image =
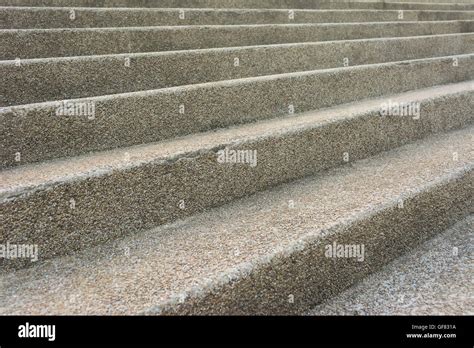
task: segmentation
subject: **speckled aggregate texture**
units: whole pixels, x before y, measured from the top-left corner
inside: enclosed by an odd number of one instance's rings
[[[15,61],[0,61],[0,71],[4,84],[0,85],[0,106],[17,105],[49,101],[105,95],[162,88],[207,82],[286,73],[343,67],[345,58],[350,67],[362,65],[425,58],[465,54],[474,52],[474,33],[464,33],[416,37],[371,39],[251,46],[150,53],[141,53],[37,59],[23,59],[20,66],[15,65]],[[233,66],[235,57],[239,58],[239,66]],[[127,58],[131,64],[126,65]]]
[[[474,216],[471,215],[446,231],[390,264],[381,271],[374,274],[338,296],[314,308],[308,315],[474,315]]]
[[[472,289],[460,283],[472,276],[472,251],[467,250],[473,221],[474,127],[474,2],[465,0],[404,1],[284,0],[0,0],[0,280],[0,314],[214,315],[297,314],[461,314],[472,313]],[[18,247],[38,248],[38,255],[14,255]],[[456,259],[438,256],[456,244]],[[445,230],[440,239],[421,245]],[[392,298],[405,305],[399,312]]]
[[[0,109],[1,120],[9,130],[2,142],[3,146],[2,159],[8,164],[21,164],[60,157],[73,156],[87,152],[147,143],[228,126],[289,115],[291,110],[296,113],[324,108],[344,103],[438,85],[474,79],[474,54],[451,57],[444,57],[334,69],[319,70],[224,81],[88,98],[87,101],[95,105],[94,119],[89,119],[87,115],[76,117],[55,115],[62,102],[48,102]],[[22,162],[15,162],[15,155],[18,151],[24,154]],[[457,59],[457,66],[453,66],[453,59]],[[185,112],[178,112],[181,104]]]
[[[295,24],[188,26],[127,27],[123,28],[85,28],[63,29],[14,29],[0,30],[0,60],[6,60],[49,57],[54,56],[72,56],[121,53],[165,51],[208,48],[300,42],[306,42],[388,37],[400,37],[470,32],[474,31],[474,20],[456,20],[450,21],[351,23]]]
[[[310,9],[389,9],[426,9],[449,10],[470,10],[474,9],[472,4],[463,4],[467,0],[456,1],[460,3],[449,3],[453,0],[447,0],[446,3],[419,3],[417,2],[407,3],[392,1],[344,1],[322,0],[300,0],[296,1],[292,0],[1,0],[0,5],[5,6],[54,6],[77,7],[142,7],[183,8],[191,7],[204,8],[278,8],[293,9],[297,8]]]
[[[91,249],[73,257],[58,258],[27,269],[3,275],[0,280],[0,313],[5,314],[73,314],[196,313],[257,314],[298,313],[340,291],[436,233],[445,229],[472,210],[473,156],[472,127],[416,143],[300,181],[282,186],[184,220]],[[349,259],[332,259],[325,257],[324,246],[333,242],[365,244],[366,250],[365,262]],[[453,160],[453,151],[458,153],[457,160]],[[403,207],[398,204],[401,198],[404,202]]]
[[[411,10],[407,10],[400,20],[398,11],[358,10],[343,11],[337,10],[294,10],[291,18],[287,10],[265,9],[219,9],[168,9],[92,8],[76,9],[74,21],[70,19],[70,8],[9,7],[9,8],[0,8],[0,16],[3,20],[0,24],[0,29],[55,28],[108,27],[186,25],[227,25],[250,24],[280,24],[303,23],[371,22],[394,21],[415,21],[420,20],[424,21],[445,20],[474,19],[474,13],[470,12]]]
[[[418,101],[424,105],[420,119],[380,117],[379,107],[386,99],[364,102],[301,116],[281,119],[178,139],[172,141],[102,153],[2,172],[2,185],[0,191],[7,229],[2,233],[1,240],[19,243],[24,240],[41,244],[43,258],[67,253],[104,242],[118,236],[156,226],[230,201],[237,198],[344,163],[344,153],[350,154],[350,161],[367,157],[436,132],[460,127],[471,122],[473,115],[467,111],[473,103],[472,84],[464,84],[419,91],[392,97],[392,101],[408,99]],[[246,164],[218,163],[217,152],[224,148],[257,151],[256,167]],[[73,210],[69,207],[71,198],[76,202]],[[182,200],[186,208],[179,207]],[[433,99],[437,92],[440,98]],[[453,96],[443,94],[453,92]]]

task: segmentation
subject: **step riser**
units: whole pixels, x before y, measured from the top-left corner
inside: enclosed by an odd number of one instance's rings
[[[459,33],[465,33],[474,31],[474,21],[436,21],[438,22],[362,23],[295,25],[237,26],[185,27],[153,27],[130,29],[77,29],[61,30],[57,29],[43,30],[0,30],[0,59],[5,60],[48,57],[141,52],[150,52],[222,47],[243,46],[284,43],[341,40],[388,37],[399,37]]]
[[[470,285],[472,277],[472,261],[474,257],[474,215],[471,214],[457,222],[452,226],[392,262],[375,274],[370,276],[341,294],[314,307],[302,315],[320,316],[337,315],[448,315],[466,315],[466,308],[472,308],[471,297],[472,289]],[[422,292],[422,297],[415,296]]]
[[[4,82],[0,87],[0,106],[15,105],[104,95],[162,88],[206,82],[302,71],[342,67],[346,58],[349,65],[353,66],[403,60],[462,54],[474,52],[474,33],[442,36],[384,39],[373,39],[365,41],[331,42],[254,47],[144,54],[37,60],[23,60],[19,67],[12,61],[0,63],[0,73]],[[239,58],[239,66],[234,66],[235,58]]]
[[[447,178],[441,182],[413,195],[409,198],[401,197],[404,201],[403,209],[398,208],[396,203],[364,219],[352,221],[345,226],[337,226],[327,231],[328,237],[310,242],[290,253],[274,259],[254,270],[242,279],[225,284],[211,293],[205,293],[200,296],[188,296],[181,305],[177,302],[152,309],[145,314],[183,315],[216,314],[252,315],[300,314],[315,305],[341,292],[370,274],[375,272],[404,253],[439,233],[474,211],[472,207],[472,184],[474,177],[472,169],[453,177]],[[363,264],[353,258],[332,259],[325,256],[326,246],[334,243],[348,245],[364,245],[365,255]]]
[[[361,159],[437,132],[457,128],[473,122],[473,116],[469,109],[474,101],[474,94],[466,92],[432,100],[420,100],[421,119],[415,120],[411,117],[380,117],[380,106],[376,110],[357,116],[320,126],[302,128],[296,131],[260,138],[248,139],[236,145],[222,143],[196,153],[187,153],[171,160],[150,163],[101,175],[93,175],[80,180],[70,181],[34,191],[11,192],[2,205],[5,226],[10,227],[1,234],[0,242],[39,244],[42,259],[64,254],[110,240],[125,234],[151,228],[204,210],[294,179],[313,174],[322,170],[344,164],[348,154],[350,161]],[[257,150],[256,165],[219,163],[217,157],[218,151],[225,148],[237,150]],[[29,260],[24,263],[9,262],[1,267],[5,270],[31,264]],[[69,206],[72,198],[75,205],[73,209]]]
[[[107,1],[85,0],[1,0],[0,6],[44,6],[79,7],[149,7],[172,8],[272,8],[301,9],[419,9],[456,10],[474,10],[474,5],[470,4],[437,4],[415,3],[395,3],[373,2],[334,2],[330,1],[296,0],[285,1],[277,0],[163,0],[143,0],[139,1],[135,0],[117,0]]]
[[[345,280],[328,277],[321,281],[311,275],[320,271],[322,253],[313,257],[308,246],[320,245],[339,232],[336,242],[366,243],[364,261],[357,262],[349,276],[367,271],[366,263],[380,267],[379,263],[372,260],[374,252],[392,254],[414,246],[397,237],[395,247],[391,243],[396,235],[421,236],[425,230],[432,234],[431,227],[439,229],[451,219],[456,220],[454,214],[446,216],[444,211],[464,210],[451,197],[465,203],[465,194],[472,194],[472,187],[463,187],[459,196],[453,189],[429,200],[412,200],[422,192],[432,192],[433,185],[439,187],[473,165],[471,138],[474,125],[462,130],[434,136],[422,141],[306,179],[280,186],[217,209],[213,209],[180,222],[132,235],[70,257],[56,259],[31,268],[0,276],[0,313],[5,314],[138,314],[150,311],[154,313],[176,299],[186,301],[186,295],[207,294],[214,290],[217,294],[223,285],[233,283],[241,290],[238,280],[258,273],[270,263],[274,265],[280,260],[309,258],[310,262],[303,268],[311,271],[296,278],[293,286],[299,291],[279,294],[283,303],[294,297],[293,303],[301,304],[300,290],[312,289],[318,293]],[[386,211],[391,207],[403,211],[410,210],[403,216],[382,219],[388,223],[388,230],[376,219],[377,227],[365,231],[364,226],[377,212]],[[269,272],[262,295],[274,288],[271,284],[294,280],[284,274],[285,267],[276,266]],[[242,294],[239,311],[258,301],[264,306],[275,307],[276,301],[260,295],[261,289],[257,286],[254,298]],[[448,91],[463,90],[466,84],[459,84],[456,88],[445,86],[409,94],[413,100],[416,95],[445,95]],[[459,245],[459,256],[453,248],[459,242],[448,246],[444,244],[443,261],[466,259],[465,248]],[[331,258],[332,269],[339,271],[346,268],[344,258]],[[436,209],[441,205],[443,209],[433,212],[418,211],[414,214],[412,208]],[[413,221],[421,226],[412,233],[404,225],[412,225]],[[216,305],[208,302],[208,310],[216,311]],[[367,239],[355,237],[361,230]],[[307,295],[308,303],[319,300]],[[456,161],[453,157],[453,152],[459,153]],[[317,287],[311,287],[313,280]]]
[[[324,11],[274,10],[219,10],[195,10],[191,9],[181,10],[115,10],[75,9],[73,13],[67,8],[50,9],[2,8],[0,12],[0,28],[10,29],[43,28],[119,27],[148,26],[204,25],[269,24],[320,23],[367,22],[395,21],[414,21],[459,20],[473,20],[474,12],[422,11],[405,11],[400,19],[400,11],[353,11],[349,12],[337,11],[330,12]]]
[[[0,120],[9,131],[2,140],[2,163],[4,167],[81,154],[89,151],[109,149],[152,142],[192,133],[286,115],[292,112],[299,113],[349,102],[421,88],[473,79],[474,72],[471,68],[474,60],[474,55],[458,56],[458,66],[453,66],[453,58],[443,58],[332,70],[231,81],[187,87],[181,87],[127,95],[83,99],[79,100],[84,107],[84,115],[73,116],[56,114],[62,103],[47,103],[5,108],[0,113]],[[79,105],[69,102],[65,107]],[[91,110],[89,115],[85,111],[89,105]],[[18,162],[17,153],[22,157]]]

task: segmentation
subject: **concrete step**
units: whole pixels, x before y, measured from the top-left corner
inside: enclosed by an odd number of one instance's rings
[[[385,151],[431,134],[465,126],[472,123],[473,81],[454,85],[442,86],[345,105],[317,112],[286,117],[142,146],[118,149],[65,160],[26,166],[0,172],[0,195],[4,229],[0,235],[0,244],[27,242],[41,245],[41,258],[45,259],[103,243],[129,233],[134,233],[182,218],[277,185]],[[397,102],[418,106],[411,109],[404,108],[404,116],[395,116]],[[24,260],[9,262],[3,262],[1,269],[25,266]],[[459,136],[454,142],[470,143],[465,136]],[[465,156],[461,143],[458,150],[460,158]],[[390,111],[388,116],[383,110],[388,107]]]
[[[430,138],[380,155],[267,191],[179,222],[127,237],[75,255],[40,263],[33,267],[0,276],[0,314],[291,314],[300,313],[347,288],[401,255],[405,251],[435,235],[472,212],[473,153],[472,136],[474,129],[470,128]],[[254,182],[244,175],[232,180],[223,180],[220,187],[244,187]],[[328,252],[335,242],[337,246],[354,246],[359,253],[348,254],[343,258]],[[119,210],[124,203],[110,198],[109,203]],[[37,243],[34,238],[24,236],[23,243]],[[39,256],[43,257],[46,245],[39,243]],[[95,201],[95,207],[104,207],[101,202]],[[77,209],[85,202],[77,201]]]
[[[55,158],[79,155],[87,152],[148,143],[199,132],[319,109],[349,102],[443,84],[459,82],[474,79],[473,61],[474,54],[358,66],[354,67],[310,71],[224,81],[81,99],[6,107],[0,109],[0,121],[8,130],[1,142],[2,147],[1,158],[3,167],[14,166]]]
[[[275,74],[350,66],[471,53],[474,53],[474,33],[413,37],[354,40],[238,47],[198,50],[117,55],[88,56],[21,60],[18,67],[18,61],[0,61],[0,73],[4,82],[0,86],[0,106],[7,106],[104,95],[171,87],[176,86]]]
[[[83,7],[124,7],[163,8],[261,8],[306,9],[383,9],[428,10],[432,9],[441,10],[474,10],[474,4],[461,1],[458,3],[430,3],[413,1],[409,2],[375,1],[343,1],[321,0],[316,1],[312,0],[0,0],[0,6],[38,6]]]
[[[375,22],[390,21],[424,21],[474,19],[474,11],[438,11],[408,10],[401,13],[395,10],[300,10],[266,9],[148,9],[114,8],[85,8],[73,9],[66,7],[0,7],[0,28],[5,29],[41,28],[122,27],[192,25],[282,24],[303,23]]]
[[[388,265],[380,271],[370,276],[340,295],[317,306],[307,314],[312,315],[474,315],[474,303],[472,295],[474,291],[473,272],[474,247],[472,242],[474,238],[474,215],[470,215],[431,240],[416,248]]]
[[[5,60],[50,57],[122,53],[166,51],[239,46],[341,40],[388,37],[399,37],[474,32],[474,20],[460,20],[458,21],[390,22],[364,23],[308,24],[241,25],[227,26],[178,26],[109,28],[40,29],[0,29],[0,60]]]

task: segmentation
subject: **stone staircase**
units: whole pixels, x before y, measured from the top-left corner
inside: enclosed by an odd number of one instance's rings
[[[468,233],[473,204],[474,6],[473,1],[429,1],[219,0],[0,0],[0,119],[1,123],[0,182],[0,314],[324,314],[331,310],[312,309],[348,289],[434,236],[462,222],[461,235]],[[327,254],[336,245],[363,250],[363,254]],[[21,250],[38,250],[38,260],[11,252]]]

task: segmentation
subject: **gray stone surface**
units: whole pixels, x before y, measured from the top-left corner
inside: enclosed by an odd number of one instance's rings
[[[388,265],[381,271],[370,276],[338,296],[314,308],[308,315],[474,315],[474,215],[471,215],[446,231]]]
[[[74,256],[45,262],[31,268],[0,276],[0,314],[100,314],[171,313],[190,314],[205,313],[258,314],[297,313],[341,291],[460,219],[472,210],[473,149],[472,128],[441,135],[329,171],[320,175],[275,188],[173,224],[130,236]],[[349,258],[329,258],[325,256],[325,246],[334,242],[342,244],[364,244],[366,252],[364,262]],[[246,179],[240,179],[237,185],[247,185]],[[453,152],[458,152],[457,161],[453,160]]]
[[[359,100],[442,84],[458,82],[474,78],[473,62],[474,54],[451,57],[445,57],[343,68],[301,72],[208,83],[75,100],[70,99],[70,103],[88,102],[95,106],[94,118],[90,119],[87,115],[65,116],[55,114],[62,102],[51,102],[4,108],[0,109],[0,119],[9,130],[2,142],[2,161],[4,165],[17,165],[41,160],[78,155],[90,151],[103,150],[158,141],[178,136],[288,115],[293,110],[295,114]],[[16,163],[14,155],[19,151],[22,155],[22,161]],[[180,114],[180,105],[184,105],[184,112]],[[457,67],[452,61],[457,58]]]
[[[10,29],[41,28],[119,27],[185,25],[225,25],[250,24],[330,23],[357,22],[406,21],[422,21],[474,19],[474,12],[462,11],[438,11],[408,10],[404,12],[401,19],[398,10],[388,10],[384,11],[376,10],[293,10],[290,14],[288,10],[264,9],[153,9],[107,8],[83,8],[75,9],[71,20],[71,8],[13,7],[2,7],[0,11],[0,28]]]
[[[42,245],[42,255],[46,258],[98,244],[127,233],[135,232],[184,217],[279,184],[343,164],[346,152],[348,161],[364,158],[434,133],[464,126],[472,122],[472,83],[441,87],[342,106],[323,111],[261,122],[219,131],[193,135],[189,137],[131,148],[125,148],[59,161],[1,171],[1,208],[5,215],[0,242],[29,240]],[[388,100],[418,102],[422,105],[420,119],[416,120],[409,116],[380,116],[380,105]],[[257,151],[256,167],[246,164],[218,163],[217,151],[225,149]],[[74,209],[69,206],[71,198],[75,203]],[[184,202],[185,208],[180,209],[180,202]]]
[[[473,129],[474,82],[473,58],[474,3],[428,3],[373,1],[249,0],[0,0],[0,127],[0,247],[31,243],[39,247],[39,261],[0,254],[0,314],[300,314],[340,293],[473,212]],[[409,311],[424,314],[430,305],[436,311],[459,314],[461,306],[453,306],[445,296],[440,303],[432,300],[450,284],[449,271],[459,264],[438,263],[426,302],[416,301]],[[329,257],[326,248],[335,244],[365,249],[361,256]],[[380,115],[386,105],[409,104],[408,114]],[[411,281],[391,290],[411,294],[425,285]],[[380,299],[368,296],[370,311],[380,313],[392,307],[376,305]],[[469,309],[472,305],[459,286],[450,288]],[[413,265],[405,276],[410,277],[422,267]],[[456,275],[463,277],[473,269],[462,268]],[[234,151],[243,152],[243,157],[232,157]]]
[[[316,9],[407,9],[426,9],[449,10],[470,10],[474,9],[474,5],[470,3],[450,3],[422,3],[414,2],[409,3],[386,1],[350,1],[316,0],[1,0],[0,5],[5,6],[55,6],[78,7],[134,7],[193,8],[257,8]]]
[[[149,52],[239,46],[302,42],[360,39],[364,38],[397,37],[474,32],[474,20],[459,20],[457,21],[447,21],[352,23],[291,24],[212,26],[173,26],[151,27],[54,29],[0,29],[0,60],[35,58],[42,58],[56,56],[72,56],[121,53]]]
[[[36,59],[22,60],[19,67],[15,61],[0,61],[0,74],[4,83],[0,85],[0,106],[15,105],[113,94],[170,87],[175,86],[301,71],[342,67],[347,58],[347,65],[351,66],[463,54],[474,52],[474,33],[414,37],[370,39],[254,46],[166,52]],[[239,66],[234,66],[235,58],[239,58]]]

